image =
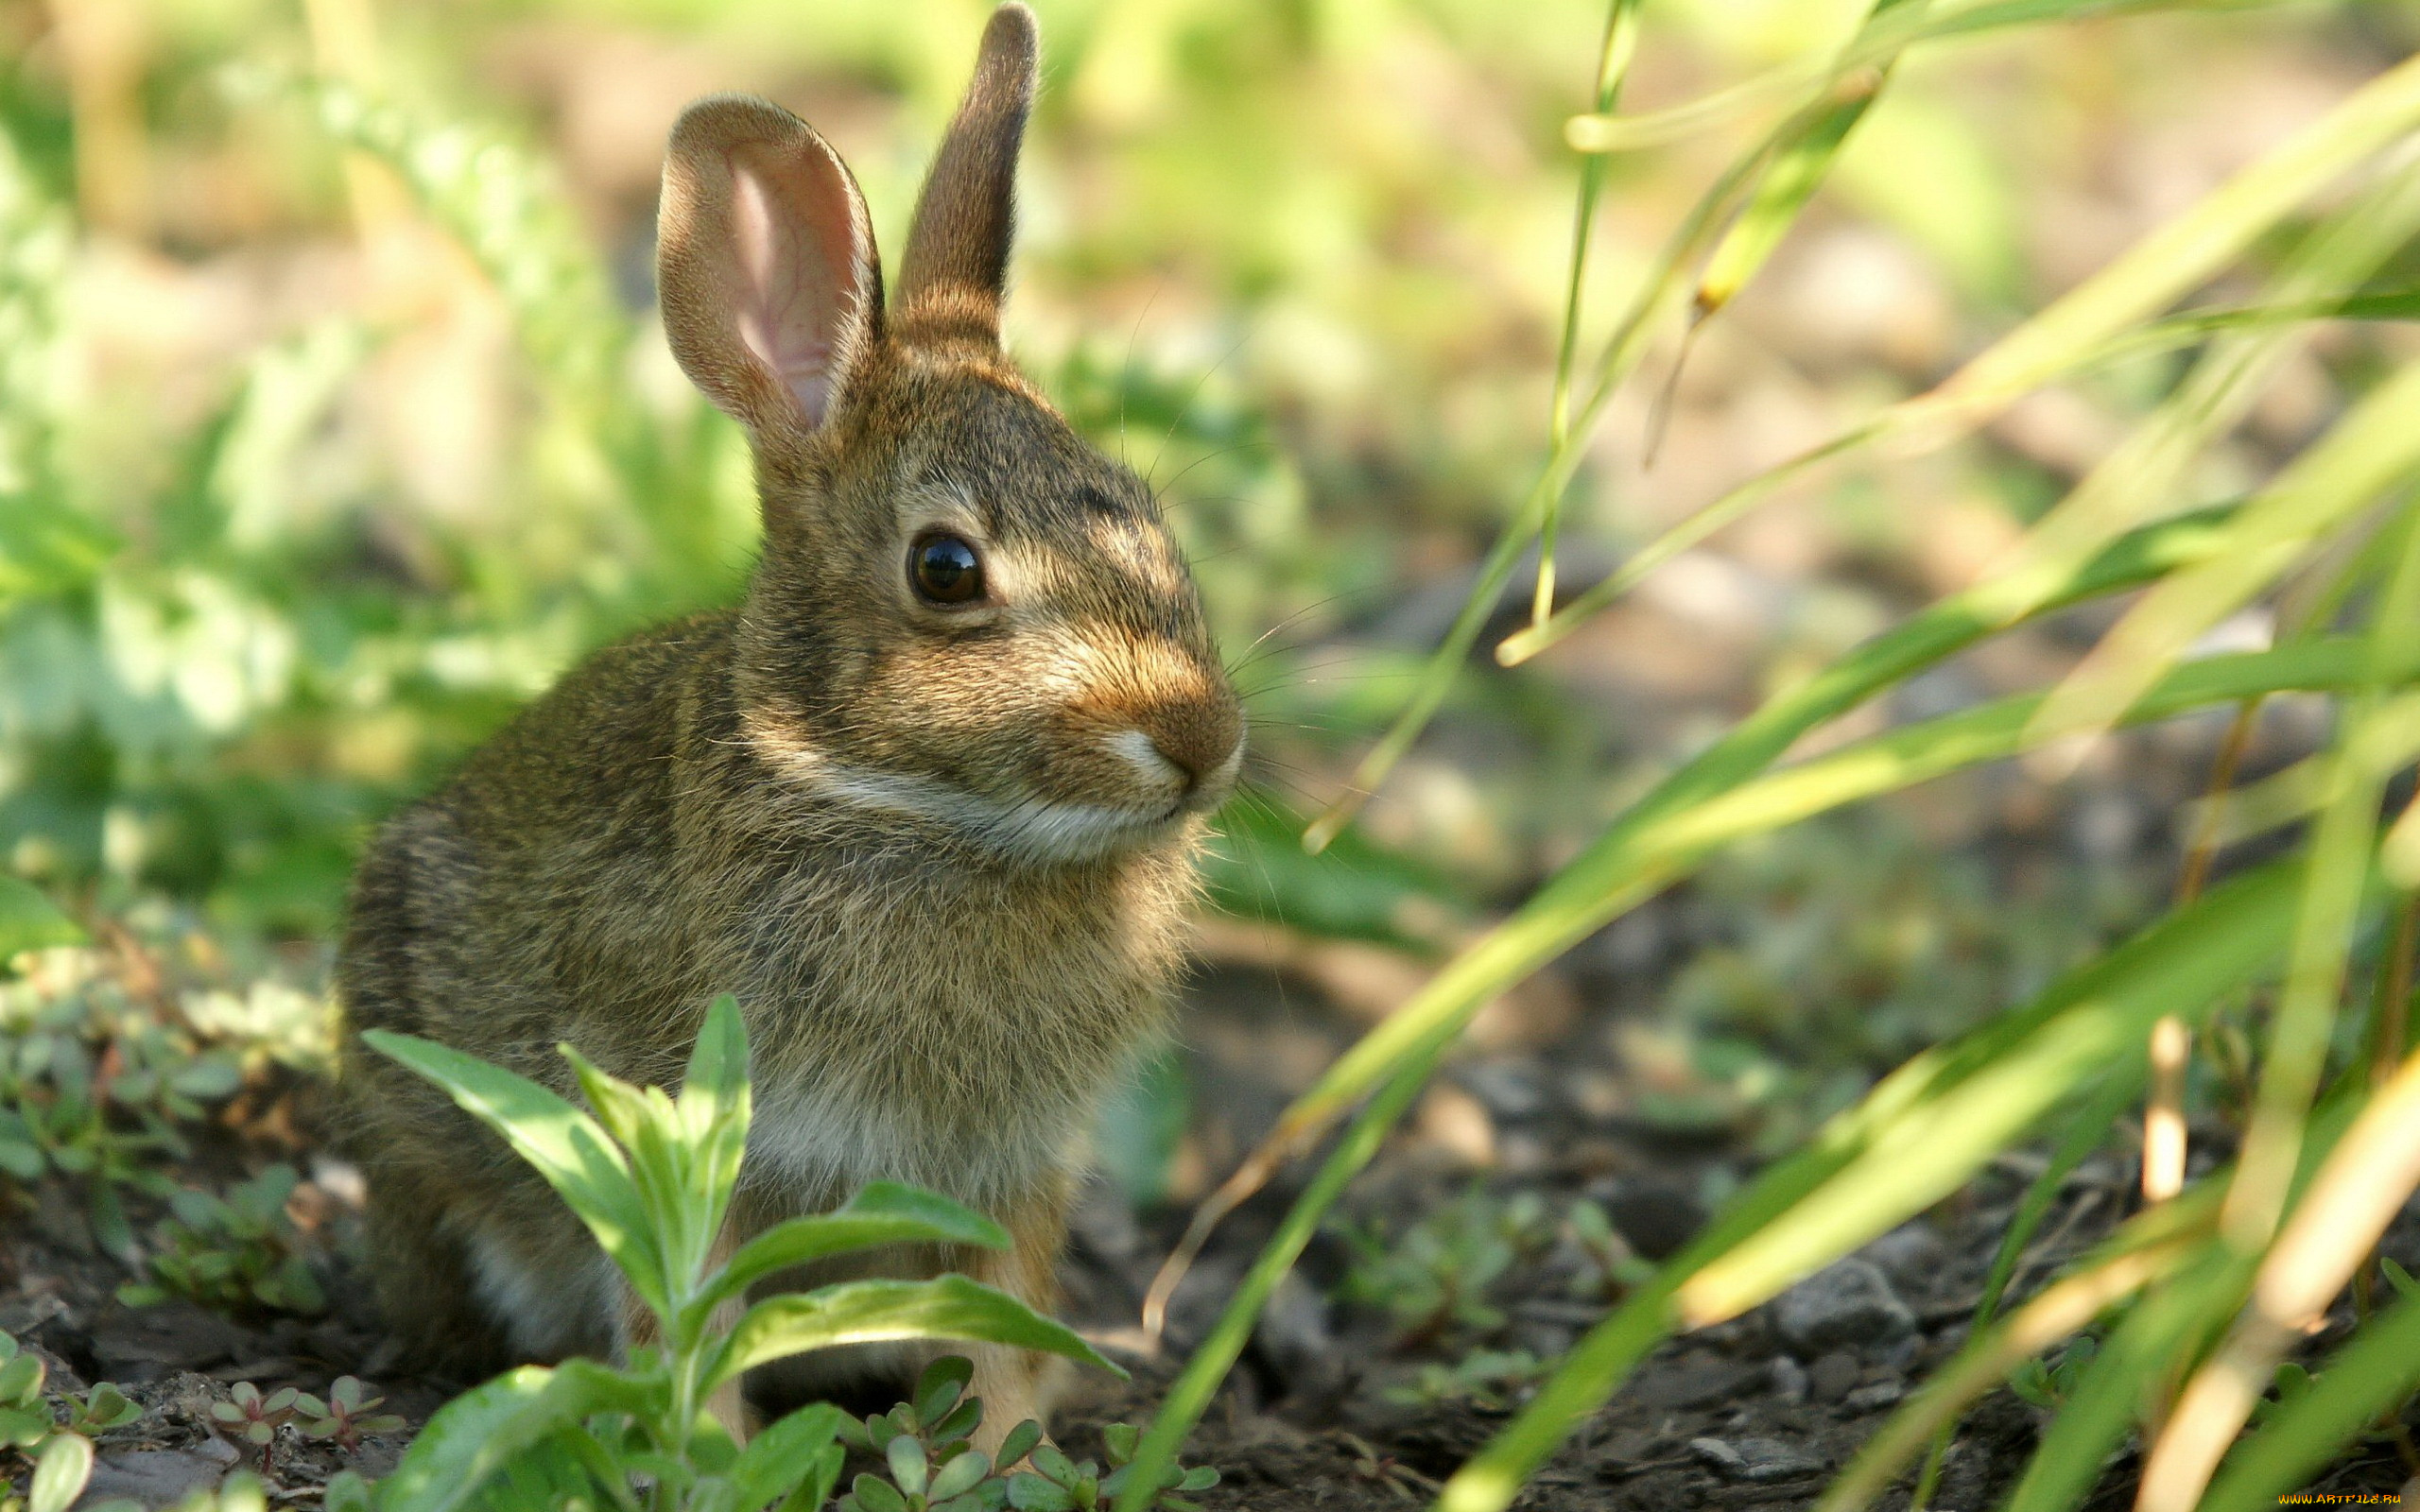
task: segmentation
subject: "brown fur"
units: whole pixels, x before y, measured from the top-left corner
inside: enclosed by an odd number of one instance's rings
[[[628,1296],[584,1232],[536,1177],[426,1084],[364,1049],[357,1031],[375,1026],[441,1040],[568,1091],[561,1041],[627,1079],[671,1084],[714,993],[735,992],[750,1027],[758,1115],[728,1240],[839,1201],[869,1178],[907,1179],[946,1192],[999,1216],[1016,1240],[1007,1255],[891,1255],[877,1263],[895,1275],[960,1267],[1046,1307],[1080,1143],[1100,1095],[1159,1025],[1201,818],[1232,784],[1242,725],[1183,562],[1141,484],[1085,447],[998,350],[995,321],[1016,142],[1033,77],[1032,19],[1012,5],[989,28],[976,81],[923,199],[906,261],[926,291],[887,330],[869,222],[846,169],[807,126],[757,100],[705,101],[676,128],[666,172],[662,263],[666,330],[685,369],[754,438],[766,524],[762,560],[736,610],[652,630],[595,655],[471,759],[451,784],[390,820],[361,865],[337,974],[348,1022],[341,1080],[346,1146],[367,1175],[373,1271],[389,1318],[429,1355],[465,1368],[630,1347]],[[938,526],[979,544],[994,594],[983,604],[937,609],[908,587],[908,542]],[[1048,1372],[1014,1350],[976,1351],[992,1435],[1046,1406]],[[856,1362],[907,1369],[913,1350]]]

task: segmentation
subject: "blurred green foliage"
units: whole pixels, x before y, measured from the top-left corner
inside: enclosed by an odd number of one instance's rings
[[[639,624],[730,599],[755,532],[744,447],[674,373],[653,332],[646,270],[654,151],[681,99],[715,87],[761,88],[818,119],[850,157],[895,249],[924,157],[960,83],[981,0],[795,7],[756,0],[7,0],[0,4],[0,859],[54,888],[166,889],[252,928],[324,934],[360,836],[587,649]],[[1191,0],[1044,4],[1049,66],[1031,155],[1011,340],[1080,425],[1167,490],[1255,708],[1279,790],[1385,713],[1418,633],[1383,635],[1322,662],[1294,649],[1372,622],[1407,574],[1468,552],[1529,467],[1556,312],[1568,193],[1561,128],[1596,5],[1324,0],[1232,8]],[[1996,309],[2028,275],[2016,146],[1950,102],[1956,76],[1911,67],[1859,128],[1835,179],[1842,200],[1895,228],[1979,312]],[[1277,843],[1288,819],[1249,811],[1216,882],[1243,911],[1370,938],[1402,936],[1399,898],[1458,893],[1365,861],[1310,875]],[[1852,23],[1858,5],[1674,3],[1661,9],[1674,74],[1777,60]],[[1614,271],[1644,254],[1633,227],[1670,211],[1691,166],[1616,159],[1608,182]],[[1499,792],[1486,799],[1513,833],[1562,827]],[[1602,491],[1574,502],[1579,527],[1631,532]],[[1622,737],[1582,719],[1579,747],[1600,753]],[[1413,823],[1392,836],[1461,862]],[[1495,858],[1478,873],[1496,886],[1522,870]],[[1555,744],[1554,699],[1529,711]]]

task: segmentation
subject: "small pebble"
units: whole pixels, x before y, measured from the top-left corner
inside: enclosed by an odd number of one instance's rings
[[[1643,1258],[1660,1262],[1676,1253],[1699,1233],[1709,1218],[1705,1208],[1688,1194],[1668,1186],[1638,1181],[1620,1182],[1600,1200],[1614,1228]]]
[[[1772,1321],[1781,1337],[1801,1356],[1841,1348],[1874,1348],[1890,1344],[1916,1332],[1916,1320],[1880,1268],[1869,1261],[1853,1258],[1837,1263],[1788,1290],[1773,1304]]]
[[[1703,1436],[1689,1441],[1691,1452],[1726,1478],[1756,1484],[1788,1480],[1819,1472],[1824,1468],[1824,1462],[1795,1445],[1769,1437],[1745,1437],[1733,1441]]]
[[[1781,1355],[1773,1358],[1769,1365],[1769,1377],[1772,1393],[1783,1401],[1795,1404],[1806,1400],[1810,1387],[1810,1381],[1806,1370],[1790,1356]]]
[[[1745,1462],[1738,1451],[1723,1440],[1710,1437],[1699,1437],[1689,1440],[1687,1447],[1697,1457],[1713,1468],[1727,1474],[1733,1474],[1744,1468]]]
[[[1846,1396],[1856,1384],[1861,1373],[1860,1364],[1855,1355],[1845,1350],[1833,1350],[1817,1358],[1808,1371],[1809,1392],[1812,1400],[1821,1402],[1836,1401]]]
[[[1905,1383],[1893,1380],[1887,1380],[1861,1386],[1850,1392],[1843,1400],[1843,1406],[1858,1412],[1871,1411],[1895,1403],[1906,1394]]]
[[[1937,1273],[1948,1252],[1940,1235],[1927,1224],[1920,1220],[1902,1225],[1866,1246],[1858,1255],[1879,1266],[1893,1282],[1920,1290]]]

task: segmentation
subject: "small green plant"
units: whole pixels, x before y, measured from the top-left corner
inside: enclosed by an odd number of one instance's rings
[[[142,1417],[143,1408],[127,1399],[115,1384],[105,1382],[94,1386],[81,1398],[65,1399],[67,1418],[63,1430],[92,1437],[136,1421]]]
[[[1401,1406],[1421,1407],[1444,1404],[1464,1404],[1490,1412],[1505,1412],[1526,1398],[1544,1376],[1544,1364],[1529,1350],[1517,1349],[1506,1351],[1477,1350],[1450,1365],[1425,1363],[1412,1382],[1387,1389],[1384,1399]]]
[[[93,1236],[110,1253],[130,1258],[138,1250],[120,1194],[129,1190],[166,1198],[177,1190],[162,1167],[193,1153],[182,1129],[201,1122],[242,1085],[241,1065],[235,1054],[164,1022],[155,1008],[97,970],[70,975],[63,985],[18,981],[0,988],[0,1173],[26,1184],[57,1174],[83,1186]]]
[[[586,1112],[537,1084],[431,1041],[371,1030],[369,1043],[440,1086],[532,1165],[585,1224],[658,1322],[660,1345],[636,1349],[623,1369],[585,1360],[512,1370],[456,1399],[429,1419],[391,1476],[372,1486],[348,1476],[330,1486],[328,1505],[390,1512],[448,1512],[462,1506],[533,1512],[579,1503],[661,1512],[735,1512],[778,1503],[792,1512],[813,1512],[833,1492],[845,1458],[844,1413],[821,1402],[786,1415],[739,1447],[704,1409],[715,1391],[760,1364],[837,1344],[934,1338],[976,1339],[1058,1353],[1116,1370],[1076,1334],[1003,1293],[955,1274],[925,1280],[865,1280],[758,1300],[726,1332],[712,1320],[760,1279],[816,1260],[881,1244],[1005,1246],[1008,1236],[992,1221],[937,1194],[874,1182],[837,1211],[788,1220],[750,1240],[717,1268],[708,1261],[736,1184],[752,1113],[745,1038],[736,1005],[726,994],[708,1011],[678,1097],[618,1081],[562,1046],[590,1108]],[[911,1440],[918,1466],[933,1464],[929,1446]]]
[[[2010,1378],[2009,1388],[2023,1400],[2047,1411],[2057,1411],[2073,1397],[2076,1386],[2099,1353],[2097,1342],[2089,1335],[2076,1338],[2061,1353],[2055,1365],[2046,1365],[2039,1356],[2029,1360]]]
[[[1037,1443],[1027,1457],[1030,1469],[1013,1472],[1008,1479],[1008,1504],[1021,1512],[1089,1512],[1123,1496],[1135,1473],[1132,1462],[1139,1440],[1139,1431],[1128,1424],[1114,1424],[1104,1431],[1110,1469],[1104,1475],[1095,1461],[1072,1462],[1051,1444]],[[1205,1466],[1185,1469],[1172,1464],[1161,1476],[1157,1489],[1142,1491],[1143,1505],[1175,1508],[1180,1512],[1199,1512],[1198,1504],[1179,1493],[1202,1491],[1219,1484],[1217,1469]]]
[[[264,1469],[270,1465],[278,1429],[293,1419],[299,1393],[295,1387],[284,1387],[265,1396],[254,1383],[246,1381],[234,1383],[230,1391],[231,1400],[213,1403],[209,1413],[217,1431],[256,1453]]]
[[[43,1389],[47,1369],[40,1357],[22,1349],[13,1337],[0,1332],[0,1450],[14,1449],[32,1462],[33,1473],[26,1496],[12,1495],[0,1478],[0,1512],[63,1512],[78,1499],[89,1480],[95,1457],[92,1435],[131,1422],[142,1414],[114,1385],[102,1383],[78,1399],[66,1398],[66,1424],[58,1423]],[[94,1508],[90,1512],[140,1512],[135,1503],[116,1499]]]
[[[1399,1347],[1415,1348],[1437,1343],[1458,1330],[1483,1332],[1502,1326],[1506,1315],[1490,1298],[1490,1290],[1517,1260],[1537,1255],[1552,1242],[1554,1229],[1541,1198],[1530,1192],[1500,1200],[1476,1187],[1452,1205],[1421,1218],[1392,1242],[1378,1226],[1348,1227],[1343,1232],[1356,1256],[1341,1289],[1346,1300],[1387,1310],[1399,1331]]]
[[[333,1442],[347,1452],[357,1452],[363,1435],[399,1432],[406,1423],[400,1416],[376,1411],[384,1402],[384,1397],[367,1395],[368,1389],[359,1379],[349,1375],[337,1379],[325,1400],[307,1393],[299,1395],[294,1402],[298,1429],[305,1437]]]
[[[2253,1423],[2264,1425],[2290,1409],[2314,1389],[2317,1378],[2302,1365],[2292,1361],[2279,1363],[2273,1379],[2273,1392],[2254,1405],[2250,1419]]]
[[[1636,1254],[1613,1225],[1603,1208],[1590,1199],[1581,1198],[1566,1212],[1564,1228],[1579,1251],[1583,1268],[1572,1278],[1571,1288],[1576,1296],[1611,1303],[1653,1279],[1654,1266]]]
[[[971,1363],[959,1355],[935,1361],[919,1378],[910,1401],[862,1420],[843,1419],[838,1433],[843,1442],[884,1460],[889,1478],[871,1473],[857,1475],[850,1492],[839,1499],[835,1512],[968,1512],[1005,1504],[1005,1484],[994,1472],[994,1460],[969,1443],[983,1418],[982,1402],[962,1395],[972,1374]],[[1040,1439],[1039,1426],[1028,1419],[1012,1428],[1000,1448],[998,1465],[1013,1465]]]
[[[1036,1509],[1093,1508],[1123,1487],[1138,1435],[1131,1425],[1114,1424],[1104,1431],[1112,1468],[1106,1476],[1093,1461],[1075,1463],[1043,1441],[1039,1424],[1028,1418],[1008,1432],[994,1458],[974,1449],[969,1441],[983,1418],[981,1400],[963,1396],[972,1369],[967,1359],[952,1356],[936,1361],[919,1379],[912,1400],[859,1421],[844,1418],[838,1435],[848,1446],[882,1459],[886,1473],[861,1472],[833,1512],[999,1512],[999,1508]],[[1206,1489],[1219,1480],[1216,1469],[1177,1467],[1167,1472],[1155,1505],[1192,1512],[1195,1504],[1175,1493]]]
[[[325,1296],[303,1256],[285,1206],[300,1179],[292,1167],[280,1163],[230,1189],[223,1198],[202,1191],[180,1188],[170,1199],[173,1216],[163,1221],[156,1233],[157,1248],[147,1261],[153,1281],[122,1284],[117,1295],[128,1305],[150,1305],[173,1294],[221,1311],[235,1313],[283,1312],[310,1314],[325,1310]]]

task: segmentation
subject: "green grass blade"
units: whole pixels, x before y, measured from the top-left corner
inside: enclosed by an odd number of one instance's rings
[[[1954,771],[2014,756],[2039,743],[2032,720],[2045,696],[2032,693],[1885,732],[1748,782],[1649,827],[1638,842],[1640,850],[1667,862],[1696,857],[1711,847],[1792,823],[1821,812],[1925,782]],[[2283,691],[2339,692],[2360,688],[2366,677],[2365,646],[2355,640],[2334,638],[2299,643],[2271,651],[2207,658],[2174,668],[2128,713],[2127,723],[2155,722],[2200,708]],[[2389,733],[2402,736],[2409,721],[2393,720]]]
[[[1176,1465],[1180,1450],[1245,1346],[1263,1309],[1351,1179],[1374,1156],[1391,1129],[1426,1084],[1448,1040],[1439,1037],[1400,1066],[1348,1127],[1336,1147],[1258,1253],[1211,1329],[1172,1384],[1137,1446],[1126,1488],[1117,1496],[1114,1512],[1149,1512],[1164,1474]]]
[[[1809,731],[1908,677],[1972,644],[2000,625],[2135,586],[2199,560],[2222,538],[2225,510],[2179,517],[2125,538],[2082,567],[2005,579],[1943,601],[1852,651],[1814,679],[1776,697],[1666,779],[1609,827],[1512,919],[1476,944],[1402,1009],[1357,1042],[1285,1112],[1274,1139],[1291,1141],[1322,1126],[1389,1074],[1393,1064],[1442,1022],[1462,1017],[1634,900],[1651,894],[1663,880],[1642,843],[1654,824],[1749,781]]]
[[[2122,1060],[2143,1056],[2143,1029],[2164,1010],[2193,1017],[2219,995],[2257,973],[2284,949],[2299,881],[2296,868],[2280,865],[2234,880],[2058,982],[2032,1003],[1895,1074],[1800,1152],[1771,1169],[1640,1296],[1592,1330],[1510,1425],[1446,1485],[1438,1505],[1446,1512],[1497,1512],[1572,1429],[1606,1399],[1662,1332],[1735,1315],[1926,1206],[2025,1131],[2048,1107]]]
[[[1803,55],[1757,76],[1676,106],[1628,114],[1600,113],[1571,118],[1565,129],[1566,143],[1580,152],[1626,152],[1678,140],[1802,94],[1839,69],[1869,66],[1918,42],[2041,23],[2104,18],[2174,9],[2198,9],[2208,0],[1992,0],[1982,4],[1940,4],[1909,8],[1888,16],[1880,6],[1836,60]]]
[[[2158,1381],[2201,1346],[2234,1313],[2251,1279],[2252,1263],[2221,1244],[2206,1246],[2188,1270],[2145,1298],[2110,1335],[2045,1434],[2008,1503],[2007,1512],[2064,1512],[2078,1505],[2096,1481],[2108,1453],[2134,1425],[2138,1404],[2156,1393]]]
[[[2212,328],[2224,332],[2154,411],[2031,530],[2018,551],[2018,560],[2063,560],[2090,550],[2134,524],[2164,514],[2211,444],[2235,427],[2308,332],[2302,321],[2285,318],[2259,323],[2247,312],[2220,312]],[[2328,298],[2359,286],[2408,242],[2420,223],[2420,169],[2404,169],[2325,218],[2297,242],[2262,294],[2279,311],[2347,302]],[[2190,315],[2121,335],[2103,347],[2105,356],[2204,324]]]
[[[1764,266],[1830,171],[1848,136],[1877,98],[1896,60],[1895,52],[1878,62],[1838,61],[1822,98],[1795,123],[1794,132],[1776,149],[1749,203],[1709,258],[1695,296],[1695,318],[1701,321],[1726,306]],[[1908,0],[1876,0],[1845,53],[1852,58],[1891,12],[1906,9],[1918,17],[1933,9],[1927,4],[1908,8]]]
[[[2073,352],[2100,344],[2208,280],[2271,227],[2352,168],[2420,126],[2420,58],[2411,59],[2381,75],[2147,236],[2111,264],[1968,364],[1937,391],[1932,405],[1947,416],[1995,404],[2062,369]]]
[[[2288,1221],[2260,1262],[2251,1299],[2215,1356],[2195,1373],[2145,1460],[2141,1504],[2152,1509],[2188,1509],[2200,1500],[2217,1465],[2269,1385],[2281,1360],[2325,1319],[2329,1307],[2363,1264],[2420,1184],[2420,1057],[2406,1062],[2374,1096],[2365,1096],[2365,1076],[2330,1097],[2309,1130],[2296,1129],[2297,1183],[2314,1168]],[[2247,1137],[2243,1167],[2230,1185],[2224,1219],[2233,1217],[2255,1147]],[[2335,1139],[2330,1132],[2358,1105],[2350,1128]],[[2257,1252],[2237,1239],[2235,1247],[2249,1258]]]
[[[1602,156],[1590,156],[1582,161],[1550,403],[1549,445],[1554,454],[1567,451],[1570,445],[1572,376],[1578,350],[1589,245],[1605,166]],[[1600,48],[1594,98],[1596,112],[1601,115],[1613,110],[1638,43],[1640,0],[1612,0]],[[1541,513],[1539,558],[1532,614],[1542,622],[1550,612],[1554,596],[1555,558],[1562,497],[1559,490],[1546,500]]]
[[[2161,584],[2130,610],[2044,707],[2038,718],[2046,733],[2066,735],[2104,729],[2149,682],[2207,629],[2275,581],[2325,535],[2347,523],[2420,467],[2420,429],[2410,422],[2420,401],[2420,364],[2412,364],[2375,389],[2255,498],[2230,525],[2228,545],[2206,561]]]
[[[1617,572],[1556,613],[1548,623],[1509,640],[1499,657],[1512,662],[1535,654],[1627,592],[1648,574],[1749,511],[1786,482],[1836,455],[1887,439],[1900,452],[1945,443],[2022,394],[2091,361],[2129,330],[2208,278],[2324,186],[2420,124],[2420,59],[2413,59],[2373,80],[2354,96],[2135,244],[2117,260],[1993,345],[1939,386],[1741,484],[1695,510],[1632,557]]]
[[[2268,1512],[2420,1385],[2420,1297],[2405,1297],[2369,1322],[2327,1360],[2309,1391],[2288,1405],[2236,1450],[2199,1505],[2202,1512]]]
[[[1584,442],[1615,392],[1644,356],[1658,316],[1676,301],[1690,266],[1704,253],[1750,192],[1762,166],[1791,129],[1787,122],[1754,147],[1740,156],[1703,192],[1655,258],[1598,356],[1587,395],[1570,423],[1563,446],[1553,447],[1533,486],[1504,526],[1481,565],[1470,593],[1448,632],[1418,674],[1402,713],[1357,767],[1346,794],[1317,819],[1304,836],[1305,846],[1317,852],[1347,825],[1420,735],[1443,701],[1522,554],[1579,470]]]
[[[1735,1316],[1949,1194],[2063,1101],[2098,1083],[2110,1068],[2141,1057],[2151,1024],[2167,1012],[2190,1020],[2227,992],[2254,980],[2285,953],[2294,920],[2298,869],[2263,872],[2222,890],[2070,974],[2044,997],[2052,1007],[2037,1027],[1949,1090],[1902,1118],[1816,1194],[1700,1271],[1677,1292],[1684,1315],[1695,1324]]]
[[[2141,1077],[2112,1075],[2084,1102],[2059,1139],[2042,1173],[2030,1183],[2015,1208],[1987,1273],[1969,1325],[1969,1338],[1979,1344],[1993,1328],[2025,1251],[2070,1175],[2102,1143],[2128,1108],[2138,1099],[2148,1076],[2148,1063],[2135,1062],[2147,1074]],[[1952,1398],[1945,1393],[1932,1444],[1920,1469],[1910,1506],[1927,1506],[1938,1485],[1967,1397]]]
[[[2173,1273],[2204,1247],[2215,1214],[2215,1202],[2196,1202],[2203,1235],[2178,1237],[2170,1221],[2159,1226],[2167,1230],[2156,1243],[2134,1243],[2149,1215],[2168,1220],[2174,1205],[2130,1221],[2118,1236],[1996,1327],[1978,1329],[1954,1359],[1931,1374],[1922,1388],[1860,1450],[1818,1503],[1814,1512],[1858,1512],[1883,1492],[1928,1435],[1942,1443],[1972,1402],[2010,1376],[2026,1360],[2080,1331],[2112,1305]],[[1924,1504],[1924,1483],[1910,1505]]]
[[[986,1341],[1058,1354],[1122,1375],[1126,1373],[1070,1330],[1004,1292],[953,1273],[927,1280],[865,1280],[770,1297],[751,1308],[717,1350],[701,1378],[706,1389],[761,1364],[800,1353],[845,1345],[919,1339]]]
[[[2316,825],[2308,850],[2312,859],[2290,966],[2272,1022],[2269,1044],[2236,1180],[2230,1188],[2224,1231],[2238,1247],[2251,1252],[2264,1246],[2284,1210],[2286,1188],[2300,1153],[2303,1125],[2320,1085],[2378,826],[2379,804],[2392,771],[2393,712],[2385,707],[2384,683],[2411,674],[2416,661],[2413,627],[2420,625],[2420,509],[2409,509],[2399,524],[2404,548],[2370,627],[2365,670],[2372,685],[2355,695],[2346,712],[2330,785],[2334,790]]]

